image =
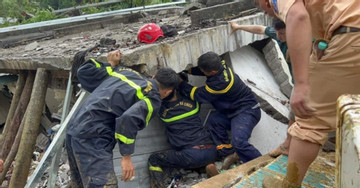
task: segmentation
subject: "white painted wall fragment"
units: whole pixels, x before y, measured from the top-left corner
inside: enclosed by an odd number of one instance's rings
[[[351,188],[360,187],[360,121],[360,95],[342,95],[338,100],[338,107],[337,105],[338,112],[337,117],[338,121],[337,125],[336,142],[336,188]]]

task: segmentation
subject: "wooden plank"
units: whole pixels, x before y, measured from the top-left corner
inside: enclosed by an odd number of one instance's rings
[[[11,121],[11,124],[8,125],[9,127],[6,133],[3,138],[2,143],[1,158],[6,159],[9,153],[15,138],[22,119],[28,106],[30,99],[30,95],[32,91],[35,74],[34,72],[29,71],[26,80],[23,90],[22,90],[20,98],[17,106]]]
[[[19,147],[19,150],[16,159],[15,166],[10,183],[9,188],[16,188],[23,187],[25,186],[31,164],[33,153],[35,147],[36,141],[40,128],[40,123],[43,110],[45,103],[45,99],[49,77],[49,73],[45,70],[47,69],[39,68],[36,73],[33,89],[31,95],[30,101],[25,118],[24,128]]]
[[[26,71],[22,71],[19,75],[18,82],[17,80],[16,88],[14,94],[12,98],[10,107],[6,120],[4,129],[1,135],[0,136],[0,145],[1,145],[5,144],[3,143],[4,135],[7,135],[7,133],[10,128],[10,126],[12,122],[14,114],[20,100],[21,95],[24,88],[27,76],[27,72]]]
[[[334,187],[335,181],[335,167],[334,158],[335,156],[333,152],[329,154],[323,154],[322,156],[318,156],[317,158],[310,167],[303,182],[302,187],[307,188],[311,188],[315,187],[317,188]],[[263,180],[267,177],[271,177],[274,179],[278,179],[282,180],[286,175],[286,171],[288,156],[282,155],[275,160],[266,166],[249,175],[245,177],[237,184],[232,188],[254,188],[263,187]]]
[[[275,159],[267,155],[265,155],[258,158],[241,165],[233,169],[229,170],[224,173],[218,175],[204,181],[193,186],[192,188],[213,188],[226,187],[230,187],[241,180],[241,178],[247,174],[247,173],[252,171],[262,166],[264,166],[273,160]]]
[[[14,142],[11,148],[10,152],[4,161],[3,167],[3,171],[0,174],[0,185],[2,184],[11,165],[15,158],[17,154],[20,143],[23,130],[23,126],[24,128],[26,113],[28,112],[25,112],[25,115],[22,120],[18,131],[15,138]]]

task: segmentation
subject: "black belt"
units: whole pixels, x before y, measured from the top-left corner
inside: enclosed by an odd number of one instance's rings
[[[208,145],[199,145],[191,147],[194,149],[207,149],[212,147],[215,145],[210,144]]]
[[[345,26],[341,26],[335,30],[334,31],[332,34],[332,36],[334,36],[340,34],[348,33],[353,32],[360,32],[360,28],[349,27]]]

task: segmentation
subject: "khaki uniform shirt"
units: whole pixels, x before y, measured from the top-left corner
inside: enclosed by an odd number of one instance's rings
[[[313,37],[317,39],[325,39],[330,40],[332,36],[333,31],[342,26],[346,26],[351,27],[360,28],[360,0],[304,0],[305,6],[310,16],[312,28]],[[281,20],[282,19],[285,23],[287,14],[290,8],[295,2],[295,0],[270,0],[273,6],[274,11],[278,16]]]

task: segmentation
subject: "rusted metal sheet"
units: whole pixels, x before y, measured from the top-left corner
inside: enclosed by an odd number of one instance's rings
[[[338,99],[337,108],[337,121],[336,154],[336,188],[347,188],[360,187],[360,121],[360,95],[343,95]]]

